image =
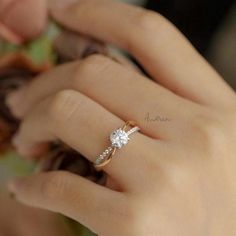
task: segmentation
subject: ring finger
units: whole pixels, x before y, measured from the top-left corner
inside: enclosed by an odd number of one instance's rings
[[[44,100],[31,111],[24,120],[21,126],[15,142],[16,147],[21,154],[30,156],[35,155],[36,147],[41,143],[51,141],[56,139],[60,139],[79,152],[93,162],[99,154],[101,154],[110,144],[106,138],[113,130],[123,126],[124,122],[120,119],[92,100],[76,91],[71,90],[63,91]],[[116,182],[125,187],[130,184],[129,187],[133,186],[133,182],[137,174],[141,174],[145,169],[135,168],[135,166],[144,166],[153,160],[151,157],[152,153],[148,154],[145,150],[153,150],[154,144],[160,146],[158,150],[159,154],[158,157],[162,156],[161,152],[162,148],[161,143],[154,142],[153,140],[140,133],[134,133],[128,145],[117,151],[114,158],[110,164],[103,168]],[[135,177],[129,170],[131,167],[137,169]],[[150,159],[142,158],[148,155]]]

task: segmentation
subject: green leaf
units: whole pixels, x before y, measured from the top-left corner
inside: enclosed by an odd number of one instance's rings
[[[56,61],[56,55],[54,51],[53,44],[54,39],[59,35],[60,29],[56,24],[51,22],[52,23],[49,23],[48,27],[43,36],[35,40],[34,40],[24,47],[25,51],[25,52],[29,57],[36,65],[40,65],[48,62],[55,63]]]
[[[48,62],[55,62],[55,56],[53,52],[52,42],[47,38],[46,37],[42,37],[36,40],[35,40],[27,45],[23,50],[28,57],[32,60],[35,65],[39,65],[44,64]]]
[[[0,169],[4,168],[7,173],[8,177],[15,176],[23,176],[31,173],[34,171],[35,167],[34,163],[27,161],[26,161],[19,157],[16,153],[12,152],[10,152],[1,157],[0,155]]]
[[[0,41],[0,56],[3,56],[10,53],[22,52],[23,53],[37,66],[52,63],[53,65],[56,61],[56,53],[54,52],[53,43],[54,40],[60,32],[60,27],[56,24],[51,22],[52,23],[49,23],[46,32],[38,38],[22,45],[16,45],[8,42],[2,41]]]
[[[20,50],[20,46],[10,43],[1,41],[0,44],[0,56],[3,55],[16,52],[19,50]]]

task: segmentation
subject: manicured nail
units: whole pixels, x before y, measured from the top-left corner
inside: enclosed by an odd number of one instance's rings
[[[3,38],[8,41],[17,45],[21,44],[23,41],[23,39],[18,35],[13,32],[6,26],[0,22],[0,38]]]
[[[39,157],[48,150],[48,145],[47,143],[37,144],[35,146],[31,146],[27,145],[24,143],[22,143],[21,139],[20,139],[18,134],[15,134],[13,138],[12,139],[12,144],[16,150],[19,155],[26,159],[31,160]]]
[[[17,90],[13,92],[9,93],[6,99],[6,104],[10,107],[8,108],[13,108],[19,105],[22,100],[24,94],[24,90],[22,89],[18,89],[20,90]]]
[[[30,158],[32,152],[29,148],[25,147],[25,146],[21,141],[18,134],[15,134],[13,138],[12,139],[12,144],[16,150],[18,154],[22,156],[23,157],[28,158],[26,159]]]
[[[9,181],[7,186],[9,191],[10,191],[11,195],[14,196],[15,199],[17,193],[21,187],[23,182],[23,180],[19,178],[18,179],[14,179]]]
[[[19,135],[17,134],[15,134],[12,139],[12,144],[14,147],[18,147],[20,143],[19,139]]]
[[[17,118],[21,118],[24,114],[24,104],[25,88],[20,88],[20,89],[10,93],[8,95],[6,98],[5,102],[8,107],[13,115]]]
[[[18,145],[20,146],[16,147],[16,150],[19,155],[23,158],[30,160],[35,157],[35,149],[33,149],[26,147],[23,145]]]

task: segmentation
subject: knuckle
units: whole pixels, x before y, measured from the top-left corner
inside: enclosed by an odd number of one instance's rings
[[[101,66],[108,61],[108,57],[107,59],[105,56],[97,54],[93,54],[95,55],[92,55],[88,57],[86,59],[85,58],[83,62],[85,63],[83,64],[85,68],[88,67],[86,68],[91,69],[91,67],[94,68],[94,66],[100,67]]]
[[[151,11],[145,10],[141,10],[138,16],[138,20],[137,18],[139,24],[137,25],[140,27],[142,27],[142,29],[148,29],[152,28],[154,24],[156,24],[158,18],[159,21],[159,18],[157,14]]]
[[[66,122],[68,122],[73,115],[75,113],[82,102],[81,99],[77,99],[77,95],[79,95],[74,91],[69,90],[65,90],[57,93],[52,99],[49,105],[48,110],[49,117],[52,123],[52,125],[59,126],[57,125],[62,125]]]
[[[59,198],[63,196],[66,191],[66,184],[67,186],[66,179],[67,173],[65,172],[50,172],[52,173],[48,173],[46,178],[45,179],[41,184],[41,193],[43,197],[49,200],[59,199]]]
[[[128,232],[124,232],[128,235],[132,235],[133,236],[138,235],[142,236],[147,235],[147,229],[150,229],[151,224],[152,224],[150,220],[151,218],[150,212],[152,211],[147,206],[147,205],[144,200],[136,199],[132,199],[126,207],[126,213],[124,218],[123,216],[123,221],[126,225],[125,229],[128,229]],[[129,227],[126,226],[128,225]]]
[[[96,55],[92,55],[85,59],[77,65],[74,76],[71,81],[72,83],[72,87],[78,87],[81,82],[78,80],[81,78],[83,78],[83,84],[87,82],[93,82],[97,79],[99,79],[103,77],[98,75],[106,74],[111,67],[112,63],[111,59],[101,55],[95,54]]]
[[[135,18],[136,18],[134,23],[136,24],[141,31],[145,31],[142,33],[149,33],[153,31],[154,28],[156,33],[157,28],[158,29],[162,29],[167,26],[169,26],[168,20],[166,19],[161,15],[155,12],[148,10],[146,10],[140,9],[137,14]],[[165,30],[164,33],[166,30],[165,28]],[[165,27],[162,27],[163,26]],[[146,32],[147,31],[149,32]]]
[[[137,226],[139,226],[141,222],[139,221],[141,221],[140,216],[138,213],[137,207],[133,204],[131,204],[131,206],[130,204],[128,208],[127,206],[127,216],[128,216],[126,220],[127,220],[129,225],[131,229],[131,231],[137,230]]]
[[[216,154],[215,153],[219,148],[221,146],[222,142],[225,142],[226,138],[226,136],[224,131],[224,127],[220,120],[214,118],[209,115],[199,115],[193,120],[192,125],[192,129],[191,133],[194,134],[194,135],[198,142],[200,142],[202,146],[204,151],[207,151],[212,154],[212,153]]]
[[[152,11],[151,10],[147,10],[140,8],[136,8],[136,12],[133,15],[130,23],[134,26],[132,31],[128,31],[126,43],[126,47],[130,52],[134,52],[135,43],[137,40],[137,35],[139,35],[144,41],[146,37],[151,37],[151,36],[155,38],[158,36],[158,44],[156,41],[156,46],[160,45],[161,47],[163,42],[167,43],[165,41],[171,37],[172,37],[172,31],[173,28],[168,20],[160,14]]]

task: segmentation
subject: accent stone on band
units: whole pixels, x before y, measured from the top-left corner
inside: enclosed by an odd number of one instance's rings
[[[140,128],[136,126],[134,127],[128,131],[127,130],[127,134],[128,136],[138,131],[140,131]]]
[[[97,165],[101,164],[112,151],[114,149],[111,147],[109,147],[100,155],[99,156],[95,161],[94,163]]]

